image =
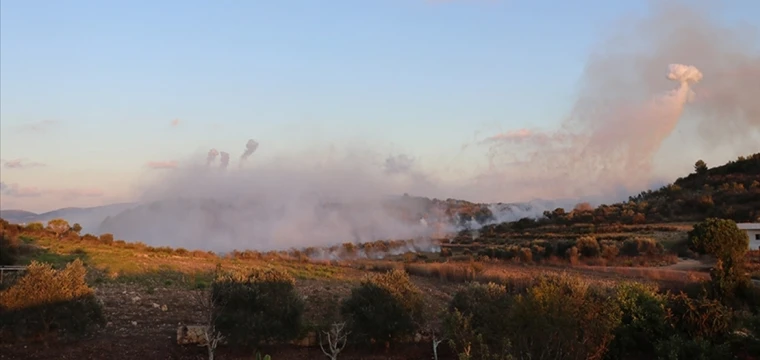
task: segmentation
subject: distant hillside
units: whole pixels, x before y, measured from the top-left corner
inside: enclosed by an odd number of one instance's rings
[[[695,166],[695,172],[683,178],[677,179],[673,184],[654,191],[649,191],[630,198],[629,202],[634,203],[647,209],[647,213],[658,215],[667,220],[699,220],[709,217],[717,217],[728,218],[738,221],[757,221],[760,217],[760,152],[746,157],[741,157],[724,165],[711,168],[699,160]]]
[[[0,218],[4,219],[12,223],[25,223],[32,222],[33,220],[38,214],[32,212],[21,210],[0,210]]]
[[[95,207],[79,208],[72,207],[59,209],[39,214],[21,210],[4,210],[0,212],[0,217],[11,223],[23,223],[40,222],[45,223],[50,220],[58,218],[62,218],[66,220],[71,224],[78,223],[82,226],[84,233],[89,232],[97,232],[99,226],[102,221],[109,216],[115,215],[125,210],[135,206],[135,204],[127,203],[119,203]]]

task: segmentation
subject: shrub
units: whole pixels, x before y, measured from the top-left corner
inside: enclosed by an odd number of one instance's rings
[[[616,243],[611,241],[604,241],[600,243],[601,249],[601,255],[605,258],[609,260],[616,258],[619,253],[620,250]]]
[[[668,297],[668,304],[671,314],[671,321],[673,328],[669,336],[657,342],[656,349],[658,357],[664,359],[726,359],[731,358],[729,340],[731,336],[733,313],[731,309],[723,305],[720,301],[704,297],[692,298],[683,293]]]
[[[509,344],[508,340],[503,341],[504,346],[493,353],[483,338],[483,334],[474,329],[472,323],[472,316],[463,314],[458,310],[454,309],[452,313],[446,315],[444,319],[444,328],[448,338],[450,348],[456,353],[459,360],[468,360],[473,359],[475,354],[479,355],[480,359],[487,360],[491,359],[496,360],[512,360],[513,358],[509,352]],[[435,360],[438,357],[434,356]]]
[[[81,241],[88,242],[94,242],[98,240],[98,238],[97,237],[89,233],[81,236]]]
[[[731,350],[728,344],[719,344],[708,339],[698,338],[689,338],[680,334],[676,334],[657,343],[656,346],[659,359],[670,360],[690,359],[699,360],[728,359],[734,358],[731,353]]]
[[[216,327],[231,343],[259,345],[263,341],[287,341],[296,338],[301,331],[304,306],[303,300],[294,289],[295,280],[287,273],[271,268],[266,269],[255,269],[247,273],[220,273],[212,284],[212,292],[213,300],[216,305]]]
[[[572,264],[576,264],[578,262],[579,258],[579,251],[577,247],[574,246],[566,250],[566,256]]]
[[[103,233],[105,234],[101,234],[99,238],[101,242],[105,244],[110,245],[114,243],[114,238],[113,234],[107,233]]]
[[[34,262],[28,267],[25,275],[9,288],[0,293],[0,322],[18,336],[31,336],[40,335],[47,345],[47,340],[52,331],[67,337],[72,337],[83,334],[93,325],[102,324],[104,320],[100,304],[96,299],[93,291],[85,282],[86,271],[81,261],[77,259],[61,270],[56,270],[49,264]]]
[[[657,287],[633,282],[626,282],[618,285],[615,289],[614,299],[622,314],[621,322],[614,333],[615,337],[610,346],[609,357],[615,359],[621,359],[628,355],[639,355],[643,358],[655,358],[655,344],[659,341],[668,337],[671,331],[671,327],[667,305],[667,296],[657,293]]]
[[[12,265],[16,262],[19,250],[20,242],[18,238],[18,234],[7,228],[4,225],[0,230],[0,265]]]
[[[592,236],[581,236],[576,242],[576,246],[583,257],[595,257],[599,256],[600,252],[600,246],[596,238]]]
[[[455,293],[449,306],[449,310],[453,315],[457,312],[468,318],[475,332],[483,337],[484,342],[491,346],[505,347],[504,341],[508,338],[510,324],[503,319],[508,312],[511,304],[511,298],[505,286],[492,283],[485,284],[477,283],[472,283]]]
[[[510,338],[513,354],[518,358],[543,359],[601,359],[604,355],[616,329],[620,322],[620,311],[613,300],[588,285],[578,278],[566,276],[540,277],[537,283],[524,294],[516,297],[506,320],[513,329]]]
[[[652,256],[661,254],[663,251],[663,246],[658,242],[652,238],[640,237],[635,237],[624,241],[621,251],[622,254],[626,256]]]
[[[530,248],[520,248],[519,253],[519,258],[521,262],[525,263],[529,263],[533,261],[532,252]]]
[[[31,232],[38,232],[44,230],[44,226],[42,223],[38,222],[33,222],[26,225],[25,230]]]
[[[372,339],[379,341],[392,341],[400,337],[412,335],[421,321],[423,305],[423,300],[420,292],[408,277],[407,273],[402,270],[395,269],[388,272],[371,276],[362,281],[361,285],[353,289],[350,296],[342,304],[341,312],[349,321],[352,333],[359,341],[368,341]]]

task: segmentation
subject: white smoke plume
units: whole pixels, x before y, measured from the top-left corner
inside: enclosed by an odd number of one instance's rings
[[[647,188],[663,175],[655,172],[657,163],[663,171],[674,164],[683,164],[682,168],[667,174],[670,181],[686,172],[696,159],[680,150],[663,150],[663,144],[677,131],[687,134],[696,127],[701,131],[676,145],[706,154],[721,146],[729,146],[736,156],[755,150],[760,139],[760,102],[753,100],[760,91],[760,58],[754,28],[728,28],[718,21],[719,10],[701,8],[697,5],[676,2],[651,2],[652,10],[648,17],[618,23],[627,25],[609,32],[611,36],[592,53],[585,70],[579,95],[571,112],[556,131],[529,129],[512,130],[489,137],[480,143],[489,151],[490,167],[477,181],[481,189],[493,189],[492,193],[511,193],[513,202],[532,198],[593,197],[615,202]],[[675,88],[665,81],[676,81]]]
[[[210,149],[207,155],[207,159],[206,164],[209,165],[213,163],[218,155],[219,155],[219,153],[216,149],[212,148],[213,149]]]
[[[220,160],[220,167],[221,169],[225,169],[227,168],[229,163],[230,157],[229,153],[223,151],[219,154],[221,155]]]
[[[224,172],[209,171],[200,164],[179,169],[172,174],[166,174],[158,182],[149,184],[141,200],[143,205],[113,217],[102,225],[100,231],[113,233],[120,238],[155,245],[167,245],[223,251],[238,249],[271,250],[313,246],[327,246],[349,242],[356,243],[385,239],[401,239],[428,238],[435,232],[435,228],[421,223],[423,215],[431,216],[430,204],[413,199],[406,199],[398,195],[416,187],[409,183],[411,177],[389,177],[370,157],[352,153],[342,158],[326,161],[316,155],[316,150],[296,157],[285,158],[259,163],[255,168]],[[225,152],[221,152],[222,164],[226,160]]]
[[[233,249],[271,250],[387,239],[430,238],[435,224],[449,220],[426,202],[411,200],[400,210],[389,204],[387,197],[405,193],[444,199],[451,198],[490,203],[528,201],[534,199],[573,199],[557,203],[531,202],[526,205],[491,205],[492,222],[539,216],[543,211],[561,207],[568,209],[582,198],[604,200],[625,198],[652,184],[655,159],[678,158],[679,152],[660,154],[663,142],[682,124],[697,126],[702,136],[689,139],[689,145],[708,150],[726,142],[751,145],[760,125],[760,63],[750,31],[728,29],[691,5],[657,3],[650,17],[632,22],[632,27],[609,32],[613,36],[591,54],[581,80],[582,86],[572,109],[557,131],[515,130],[496,135],[482,142],[488,152],[489,169],[476,173],[470,181],[449,182],[421,169],[421,165],[410,156],[385,158],[352,149],[347,156],[320,157],[312,148],[297,156],[278,156],[238,171],[214,172],[202,166],[180,167],[146,188],[139,207],[111,218],[100,230],[114,233],[117,237],[154,244],[227,251]],[[221,151],[222,168],[226,168],[230,155]],[[256,151],[256,142],[244,154]]]

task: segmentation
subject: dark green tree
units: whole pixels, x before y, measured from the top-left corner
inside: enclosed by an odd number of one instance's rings
[[[701,175],[705,175],[708,169],[708,168],[706,164],[703,160],[698,160],[695,164],[694,166],[696,174]]]
[[[729,298],[733,296],[737,287],[747,283],[748,279],[744,271],[745,256],[749,247],[749,239],[747,234],[738,228],[735,222],[729,219],[709,218],[695,225],[693,229],[688,233],[688,242],[690,249],[698,253],[713,255],[717,260],[717,264],[711,271],[711,277],[713,286],[721,298]]]

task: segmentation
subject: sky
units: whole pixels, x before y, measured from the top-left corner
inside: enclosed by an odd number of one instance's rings
[[[558,128],[574,102],[589,53],[607,29],[621,18],[646,12],[648,1],[500,1],[496,0],[270,1],[63,1],[3,0],[0,8],[0,176],[3,186],[0,208],[45,211],[68,206],[91,206],[133,199],[139,182],[192,157],[203,157],[212,146],[237,158],[251,137],[261,144],[253,158],[274,160],[280,154],[339,144],[360,144],[384,154],[411,154],[422,167],[439,172],[441,177],[460,175],[487,167],[487,151],[461,151],[476,139],[517,128]],[[760,11],[760,2],[728,1],[720,20],[727,23],[750,22]],[[723,162],[735,154],[718,152],[712,159]],[[675,169],[681,174],[692,166],[688,162]],[[445,171],[455,162],[458,174]]]

